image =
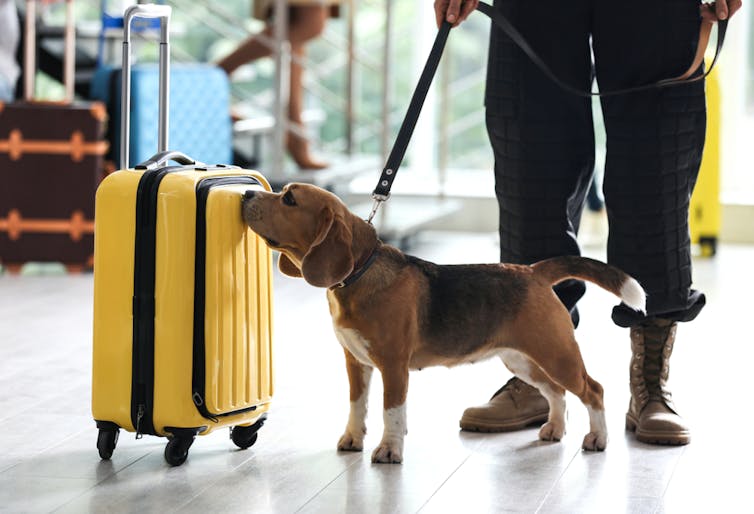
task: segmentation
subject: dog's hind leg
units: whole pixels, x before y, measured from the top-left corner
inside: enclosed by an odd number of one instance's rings
[[[590,419],[590,432],[585,436],[582,446],[583,450],[600,451],[605,449],[607,442],[607,430],[605,418],[602,386],[588,375],[586,370],[575,338],[571,335],[556,336],[552,332],[546,344],[535,346],[531,359],[539,364],[542,370],[547,373],[550,380],[569,391],[578,397],[587,409]]]
[[[500,352],[501,358],[508,369],[525,382],[537,388],[546,399],[549,405],[548,421],[539,429],[539,439],[547,441],[560,441],[565,433],[565,420],[566,412],[565,389],[552,381],[541,369],[538,365],[520,351],[505,349]]]
[[[590,431],[584,438],[582,446],[583,450],[597,451],[601,451],[605,449],[607,444],[607,427],[603,399],[603,389],[601,385],[584,372],[586,376],[587,388],[587,402],[582,397],[582,401],[586,407],[589,414],[590,422]]]
[[[348,350],[344,349],[346,361],[346,365],[350,388],[350,410],[348,422],[344,433],[339,440],[337,448],[341,451],[362,451],[364,437],[366,433],[366,418],[368,407],[369,388],[373,371],[372,367],[360,363]]]
[[[551,374],[551,378],[560,384],[579,398],[588,411],[590,422],[590,432],[583,438],[582,449],[592,451],[601,451],[605,449],[607,444],[607,428],[603,400],[604,394],[602,386],[588,375],[582,360],[577,344],[574,339],[572,345],[573,351],[560,356],[562,365],[557,367]]]

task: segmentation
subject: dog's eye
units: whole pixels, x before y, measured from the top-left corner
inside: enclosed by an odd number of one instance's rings
[[[295,200],[291,191],[288,191],[283,195],[282,200],[285,205],[291,206],[295,206],[296,204]]]

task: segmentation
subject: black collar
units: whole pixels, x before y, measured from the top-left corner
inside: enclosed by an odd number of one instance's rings
[[[343,288],[351,284],[360,278],[369,268],[374,262],[378,254],[378,250],[381,245],[378,243],[372,251],[367,259],[361,267],[356,269],[347,277],[342,281],[329,288],[332,290]]]

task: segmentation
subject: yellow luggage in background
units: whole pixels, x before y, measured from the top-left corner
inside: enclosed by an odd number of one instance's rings
[[[196,435],[205,435],[220,427],[232,427],[231,438],[241,449],[253,445],[267,414],[273,391],[272,372],[271,251],[241,220],[242,194],[249,189],[270,190],[267,181],[257,172],[222,165],[206,166],[176,152],[162,151],[148,161],[129,170],[126,151],[121,159],[123,169],[108,176],[97,190],[95,211],[94,322],[92,411],[99,430],[97,446],[102,459],[111,458],[121,428],[131,432],[169,437],[164,457],[172,465],[183,464]],[[129,23],[135,16],[158,17],[162,20],[161,76],[168,77],[167,30],[170,7],[141,4],[128,9],[125,16],[124,89],[127,95]],[[167,145],[167,118],[160,118],[160,149]],[[167,87],[160,87],[160,105],[167,111]],[[123,123],[128,137],[128,102],[123,102]],[[180,165],[167,165],[172,160]]]
[[[721,225],[720,181],[720,144],[721,140],[720,129],[720,90],[717,70],[713,70],[706,79],[707,124],[704,151],[699,174],[690,203],[689,216],[689,224],[692,244],[698,244],[703,256],[715,256]]]

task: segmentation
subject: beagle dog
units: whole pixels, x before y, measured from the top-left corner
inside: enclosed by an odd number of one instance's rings
[[[539,439],[558,442],[565,434],[565,390],[575,394],[588,409],[590,428],[581,445],[586,450],[600,451],[606,448],[607,434],[601,385],[587,374],[575,337],[570,315],[551,287],[567,279],[588,280],[611,292],[636,311],[645,308],[645,293],[637,281],[615,267],[587,258],[568,256],[553,258],[530,265],[505,264],[439,265],[416,258],[380,241],[373,226],[350,212],[338,197],[313,185],[292,183],[277,193],[250,190],[243,195],[242,212],[245,223],[274,249],[280,251],[279,268],[287,276],[302,277],[313,286],[326,288],[335,333],[345,352],[345,361],[350,387],[350,413],[346,428],[337,445],[338,450],[361,451],[365,437],[368,389],[374,367],[381,373],[384,386],[382,440],[372,454],[372,462],[401,463],[403,456],[409,371],[435,365],[452,366],[498,356],[516,376],[538,388],[550,403],[548,421],[540,428]]]

